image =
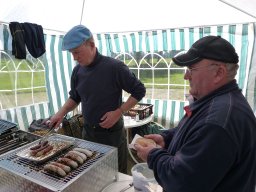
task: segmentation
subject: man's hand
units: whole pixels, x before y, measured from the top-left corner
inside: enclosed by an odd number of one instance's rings
[[[63,120],[64,116],[59,113],[57,113],[51,117],[50,120],[49,127],[52,128],[52,127],[57,128],[59,127]]]
[[[162,136],[158,134],[150,134],[148,135],[144,135],[145,138],[151,139],[155,141],[157,145],[162,147],[163,149],[165,145],[165,144],[164,140]]]
[[[157,147],[153,145],[149,145],[145,147],[141,146],[143,145],[135,144],[134,147],[136,149],[138,157],[139,157],[144,161],[146,162],[148,157],[149,152],[153,149]]]
[[[158,134],[151,134],[147,135],[144,135],[145,138],[151,139],[155,141],[157,145],[156,147],[154,144],[148,144],[148,145],[144,147],[138,144],[135,144],[134,147],[137,152],[138,157],[140,157],[143,161],[147,161],[148,155],[149,153],[152,149],[161,147],[163,148],[165,144],[164,140],[162,136]]]
[[[114,111],[107,112],[101,119],[101,123],[98,124],[103,128],[106,128],[107,129],[112,127],[120,118],[122,114],[122,112],[119,108]]]

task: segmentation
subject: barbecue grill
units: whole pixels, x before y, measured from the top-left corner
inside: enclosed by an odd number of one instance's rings
[[[38,141],[34,141],[18,148],[0,155],[0,191],[9,192],[17,191],[22,192],[45,192],[52,191],[93,192],[100,191],[109,184],[116,180],[118,171],[117,160],[117,149],[113,147],[71,137],[57,134],[50,135],[53,139],[65,141],[70,141],[74,144],[63,151],[45,162],[39,163],[25,159],[17,155],[22,151],[31,147],[38,143]],[[53,161],[60,157],[64,156],[68,151],[73,149],[75,147],[85,148],[93,151],[94,155],[83,164],[63,178],[56,175],[48,173],[43,170],[44,165],[50,161]]]
[[[41,137],[36,135],[20,130],[18,130],[17,126],[15,123],[0,119],[0,155],[9,151],[17,148],[27,144],[40,138]]]

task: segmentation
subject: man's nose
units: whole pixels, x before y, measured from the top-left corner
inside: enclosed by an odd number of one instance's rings
[[[190,78],[190,75],[188,71],[186,70],[184,75],[184,79],[187,80]]]
[[[76,60],[78,59],[78,57],[74,55],[73,54],[73,59]]]

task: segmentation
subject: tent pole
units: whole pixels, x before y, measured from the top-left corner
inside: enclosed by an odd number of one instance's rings
[[[255,20],[256,18],[256,16],[253,15],[235,6],[229,3],[224,0],[219,0],[219,1],[228,5],[246,14],[254,18]]]
[[[85,0],[83,0],[82,12],[81,13],[80,25],[81,25],[83,16],[84,8]]]

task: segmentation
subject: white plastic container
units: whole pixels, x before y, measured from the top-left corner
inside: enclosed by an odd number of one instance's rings
[[[154,177],[153,171],[150,169],[148,167],[147,163],[138,163],[132,167],[131,171],[133,178],[133,183],[135,191],[136,192],[156,192],[160,186],[157,183]]]

